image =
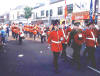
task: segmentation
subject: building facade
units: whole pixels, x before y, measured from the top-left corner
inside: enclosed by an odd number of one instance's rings
[[[27,21],[24,17],[24,10],[25,6],[18,6],[14,9],[10,10],[9,15],[10,20],[9,18],[9,20],[13,23],[17,23],[21,22],[26,23]]]
[[[44,5],[34,8],[32,12],[33,12],[31,19],[32,19],[32,23],[43,23],[47,25],[53,24],[56,20],[57,21],[60,23],[60,21],[66,19],[64,18],[65,12],[65,0],[56,0],[55,2],[55,0],[51,2],[47,5]],[[67,20],[69,24],[70,23],[74,23],[74,21],[78,21],[81,22],[82,25],[87,25],[85,24],[88,20],[89,22],[90,16],[89,18],[90,4],[91,0],[73,0],[75,1],[66,0],[67,6],[67,10],[68,14],[66,22]],[[93,19],[95,19],[95,8],[96,10],[95,5],[96,5],[95,2],[97,0],[92,0],[93,2],[93,15],[94,13]]]
[[[32,12],[33,12],[32,17],[31,17],[33,21],[31,22],[34,23],[43,23],[47,25],[47,26],[51,24],[54,24],[56,20],[59,24],[60,22],[60,21],[64,19],[65,10],[64,12],[65,6],[65,0],[56,0],[58,1],[51,2],[48,4],[44,5],[34,8]],[[70,15],[73,11],[73,6],[72,2],[68,2],[70,3],[67,3],[69,10],[68,8],[69,12],[68,12],[70,17],[72,16]]]

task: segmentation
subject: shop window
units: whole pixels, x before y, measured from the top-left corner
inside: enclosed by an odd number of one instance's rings
[[[41,16],[44,16],[44,10],[41,11]]]
[[[46,12],[46,17],[48,17],[48,9]]]
[[[58,15],[62,15],[63,13],[63,7],[58,7]]]
[[[53,14],[52,8],[50,11],[50,16],[54,15]]]
[[[67,5],[67,9],[68,13],[72,13],[73,11],[73,4],[69,4],[71,5]]]

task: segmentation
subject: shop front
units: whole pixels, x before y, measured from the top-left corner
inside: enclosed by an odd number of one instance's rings
[[[90,20],[89,11],[86,11],[82,12],[72,13],[72,23],[79,22],[81,22],[79,23],[83,26],[86,25],[89,21]],[[93,19],[94,21],[95,17],[93,14]]]

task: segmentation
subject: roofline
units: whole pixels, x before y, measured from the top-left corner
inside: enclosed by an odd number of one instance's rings
[[[49,3],[52,4],[53,4],[64,1],[65,0],[57,0],[59,1],[51,2]]]
[[[35,9],[45,6],[45,4],[42,5],[33,7],[33,9]]]

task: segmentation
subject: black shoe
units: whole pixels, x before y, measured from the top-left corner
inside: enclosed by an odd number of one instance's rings
[[[98,69],[97,66],[93,65],[95,66],[91,66],[93,67],[91,68]]]
[[[69,61],[67,59],[67,58],[64,58],[63,62]]]
[[[58,70],[53,71],[57,74],[61,72]]]
[[[78,66],[77,69],[80,70],[82,68]]]
[[[77,69],[80,70],[81,70],[82,66],[80,65],[78,65]]]
[[[62,60],[64,57],[65,56],[61,56]]]
[[[73,66],[75,65],[75,62],[74,63],[73,61],[69,63]]]
[[[40,42],[43,43],[43,41]]]

